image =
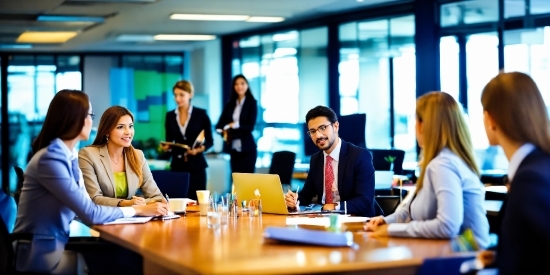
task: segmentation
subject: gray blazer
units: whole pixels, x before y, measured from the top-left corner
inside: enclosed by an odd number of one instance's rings
[[[14,233],[33,233],[33,238],[30,242],[18,246],[16,258],[16,266],[19,271],[42,272],[49,273],[56,267],[61,258],[69,238],[70,222],[77,216],[87,225],[104,223],[123,217],[123,213],[119,208],[100,206],[93,203],[86,192],[81,181],[77,182],[76,178],[82,179],[71,169],[72,163],[68,160],[72,157],[72,153],[60,139],[54,139],[49,146],[40,150],[33,156],[26,169],[24,181],[18,206],[18,211]],[[76,159],[73,164],[76,166]]]
[[[89,146],[79,150],[79,165],[83,175],[86,189],[91,199],[98,205],[117,206],[122,199],[115,197],[115,186],[114,175],[106,146],[99,147]],[[140,185],[138,176],[130,167],[126,159],[125,164],[126,176],[128,184],[128,193],[127,200],[136,194],[137,189],[140,188],[147,202],[160,200],[164,198],[161,193],[154,180],[152,174],[141,149],[136,151],[141,157],[143,180]]]

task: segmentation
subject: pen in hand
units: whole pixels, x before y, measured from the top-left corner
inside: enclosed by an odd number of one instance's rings
[[[300,187],[301,186],[298,186],[296,191],[295,194],[296,192],[295,203],[296,208],[300,208],[298,206],[298,194]]]

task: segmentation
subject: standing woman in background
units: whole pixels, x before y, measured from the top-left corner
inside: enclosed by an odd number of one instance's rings
[[[224,136],[224,152],[229,153],[231,157],[231,168],[232,172],[249,173],[254,173],[257,154],[257,147],[252,134],[257,118],[257,102],[251,92],[246,78],[242,75],[238,75],[233,78],[230,100],[225,105],[219,120],[216,126],[216,130]]]
[[[206,170],[208,165],[203,152],[209,149],[213,144],[211,121],[208,116],[206,110],[191,105],[191,100],[194,95],[194,88],[191,82],[183,80],[177,82],[173,88],[173,93],[177,106],[175,110],[167,112],[165,120],[165,136],[167,142],[173,142],[188,145],[189,149],[163,144],[162,147],[164,151],[171,151],[171,171],[186,172],[190,173],[190,179],[188,193],[188,198],[197,200],[196,190],[206,190],[207,179]],[[201,131],[204,131],[204,142],[199,146],[194,146],[195,142]]]
[[[509,161],[508,174],[509,189],[505,200],[499,213],[497,233],[499,235],[496,259],[500,274],[549,274],[547,254],[540,251],[550,251],[550,130],[547,109],[542,96],[534,81],[527,74],[516,72],[499,74],[488,83],[483,90],[481,100],[484,112],[484,123],[489,145],[500,145]],[[487,252],[481,253],[482,259],[493,258],[494,254]]]

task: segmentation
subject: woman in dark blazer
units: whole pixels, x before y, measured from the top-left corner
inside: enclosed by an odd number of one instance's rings
[[[166,141],[171,142],[188,145],[191,149],[185,149],[177,146],[163,145],[163,150],[171,152],[171,171],[189,172],[190,178],[188,193],[188,197],[192,199],[196,199],[196,190],[205,190],[207,181],[206,170],[208,166],[203,152],[209,149],[213,144],[212,131],[211,122],[205,110],[191,105],[191,100],[194,95],[194,88],[191,82],[183,80],[176,83],[173,88],[174,98],[177,104],[177,109],[167,112],[165,122],[165,129]],[[201,131],[204,131],[204,143],[194,146],[195,142]]]
[[[499,214],[498,245],[496,257],[496,262],[501,274],[548,274],[547,254],[541,252],[550,249],[550,165],[550,130],[547,110],[540,92],[535,83],[528,75],[517,72],[501,73],[490,81],[483,90],[481,100],[484,111],[484,125],[490,145],[500,145],[509,161],[508,176],[509,183],[507,196]],[[494,258],[493,253],[483,252],[481,259]]]
[[[231,157],[231,166],[232,172],[250,173],[254,173],[257,154],[257,146],[252,134],[257,118],[257,102],[251,92],[246,78],[242,75],[238,75],[233,78],[231,96],[229,101],[225,105],[219,120],[216,126],[216,130],[224,137],[224,152],[229,153]]]

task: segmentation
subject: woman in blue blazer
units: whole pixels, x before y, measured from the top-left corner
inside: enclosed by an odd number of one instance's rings
[[[258,110],[256,101],[250,90],[247,79],[242,75],[238,75],[233,78],[231,95],[230,100],[226,103],[215,129],[224,137],[224,144],[223,151],[230,154],[231,158],[231,166],[232,172],[250,173],[254,173],[257,154],[257,147],[252,132],[256,123]]]
[[[212,130],[211,122],[207,114],[206,110],[191,105],[191,100],[194,95],[194,88],[191,82],[183,80],[176,83],[173,88],[174,98],[177,104],[177,109],[167,112],[165,122],[165,133],[166,141],[184,144],[190,147],[190,149],[186,149],[175,146],[163,145],[163,150],[171,152],[171,171],[189,172],[190,176],[189,181],[188,197],[197,200],[196,190],[205,190],[207,181],[206,169],[208,165],[203,152],[212,147],[213,143]],[[204,142],[195,147],[195,142],[201,131],[204,131]]]
[[[546,253],[542,252],[550,249],[550,130],[547,110],[542,96],[534,81],[527,74],[516,72],[499,74],[488,83],[483,90],[481,100],[484,111],[484,123],[487,136],[490,144],[501,146],[509,162],[508,173],[509,189],[504,203],[499,213],[499,236],[496,262],[501,274],[547,274],[549,270]],[[486,252],[481,254],[482,259],[492,258],[492,253]]]
[[[32,235],[24,240],[17,240],[15,266],[18,271],[57,274],[77,274],[77,259],[82,258],[76,251],[65,251],[65,245],[69,239],[70,222],[77,216],[88,225],[105,223],[119,218],[140,215],[148,216],[165,215],[168,211],[168,206],[164,204],[141,205],[132,207],[115,207],[99,206],[92,202],[85,189],[81,172],[78,165],[78,158],[72,151],[80,140],[88,140],[94,115],[87,95],[81,91],[69,90],[62,90],[55,95],[50,105],[41,131],[32,146],[34,154],[27,167],[22,188],[14,233]]]

